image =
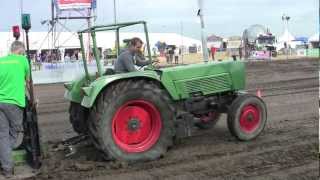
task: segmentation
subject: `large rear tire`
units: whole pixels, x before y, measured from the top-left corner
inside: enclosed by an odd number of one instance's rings
[[[173,144],[175,111],[170,98],[167,92],[159,87],[155,82],[146,80],[126,80],[112,85],[100,93],[90,113],[89,129],[95,145],[100,150],[112,159],[129,162],[146,161],[157,159],[166,153],[167,149]]]
[[[88,130],[87,124],[86,122],[88,117],[89,111],[88,109],[80,105],[79,103],[71,102],[69,108],[69,117],[70,123],[71,123],[74,130],[76,132],[79,134],[87,134]]]
[[[227,123],[228,121],[228,127],[232,135],[238,139],[242,141],[246,141],[251,140],[255,138],[260,135],[264,128],[266,124],[267,120],[267,109],[265,104],[262,99],[256,96],[247,94],[246,95],[242,95],[236,98],[229,109]]]

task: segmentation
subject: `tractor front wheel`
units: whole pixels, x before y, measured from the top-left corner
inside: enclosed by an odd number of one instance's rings
[[[127,80],[112,85],[99,95],[90,114],[90,122],[89,126],[90,132],[97,147],[112,159],[129,162],[154,160],[162,156],[173,143],[174,131],[174,124],[175,112],[170,98],[167,92],[152,81],[142,80]]]
[[[88,129],[87,126],[86,121],[88,117],[88,113],[89,113],[88,109],[82,106],[79,103],[71,102],[69,108],[69,119],[74,131],[78,133],[79,134],[87,134]]]
[[[227,123],[228,121],[228,127],[232,135],[233,135],[240,140],[245,141],[251,140],[257,137],[263,130],[266,124],[267,118],[267,109],[265,104],[262,99],[256,96],[252,95],[242,95],[237,97],[231,105],[230,110],[229,108]]]

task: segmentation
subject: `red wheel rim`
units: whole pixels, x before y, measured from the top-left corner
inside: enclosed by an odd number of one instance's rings
[[[112,121],[112,132],[113,138],[115,142],[120,148],[126,152],[131,153],[135,153],[147,151],[149,149],[156,143],[160,136],[161,131],[162,127],[162,123],[160,113],[156,107],[151,103],[144,100],[134,100],[128,102],[120,107],[115,114]]]
[[[241,130],[248,134],[253,132],[259,127],[260,121],[260,111],[256,106],[252,105],[246,105],[242,110],[240,117],[240,126]]]

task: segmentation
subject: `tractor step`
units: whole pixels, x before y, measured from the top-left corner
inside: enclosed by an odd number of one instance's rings
[[[179,138],[183,138],[192,136],[192,129],[194,126],[195,120],[193,115],[189,113],[184,113],[179,115],[176,121],[176,137]]]
[[[63,145],[66,146],[71,145],[75,145],[84,141],[88,140],[89,136],[87,135],[81,135],[73,137],[72,137],[63,141],[62,142]]]
[[[14,179],[22,179],[31,178],[37,175],[38,173],[38,171],[30,167],[27,163],[27,153],[24,149],[20,149],[18,150],[14,150],[12,153],[12,157],[14,161],[15,165],[14,172],[15,170],[15,174],[13,178]]]
[[[81,135],[77,136],[67,139],[62,142],[62,144],[65,148],[64,149],[65,153],[65,157],[69,157],[77,153],[79,147],[80,148],[82,146],[87,145],[89,141],[89,136],[87,135]]]
[[[13,159],[16,166],[21,165],[22,165],[26,164],[27,158],[27,153],[26,151],[22,149],[23,150],[14,150],[12,153],[12,159]]]

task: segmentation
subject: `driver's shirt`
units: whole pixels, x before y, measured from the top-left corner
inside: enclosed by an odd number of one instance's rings
[[[115,63],[114,68],[114,69],[116,73],[121,73],[137,71],[134,64],[134,52],[130,52],[127,48],[127,50],[123,51],[119,56]]]
[[[137,70],[135,67],[135,65],[140,66],[145,66],[151,63],[151,61],[149,60],[145,60],[144,56],[141,54],[136,54],[132,52],[131,53],[129,49],[126,49],[120,54],[116,62],[115,61],[114,69],[116,73],[123,73],[137,71]]]

